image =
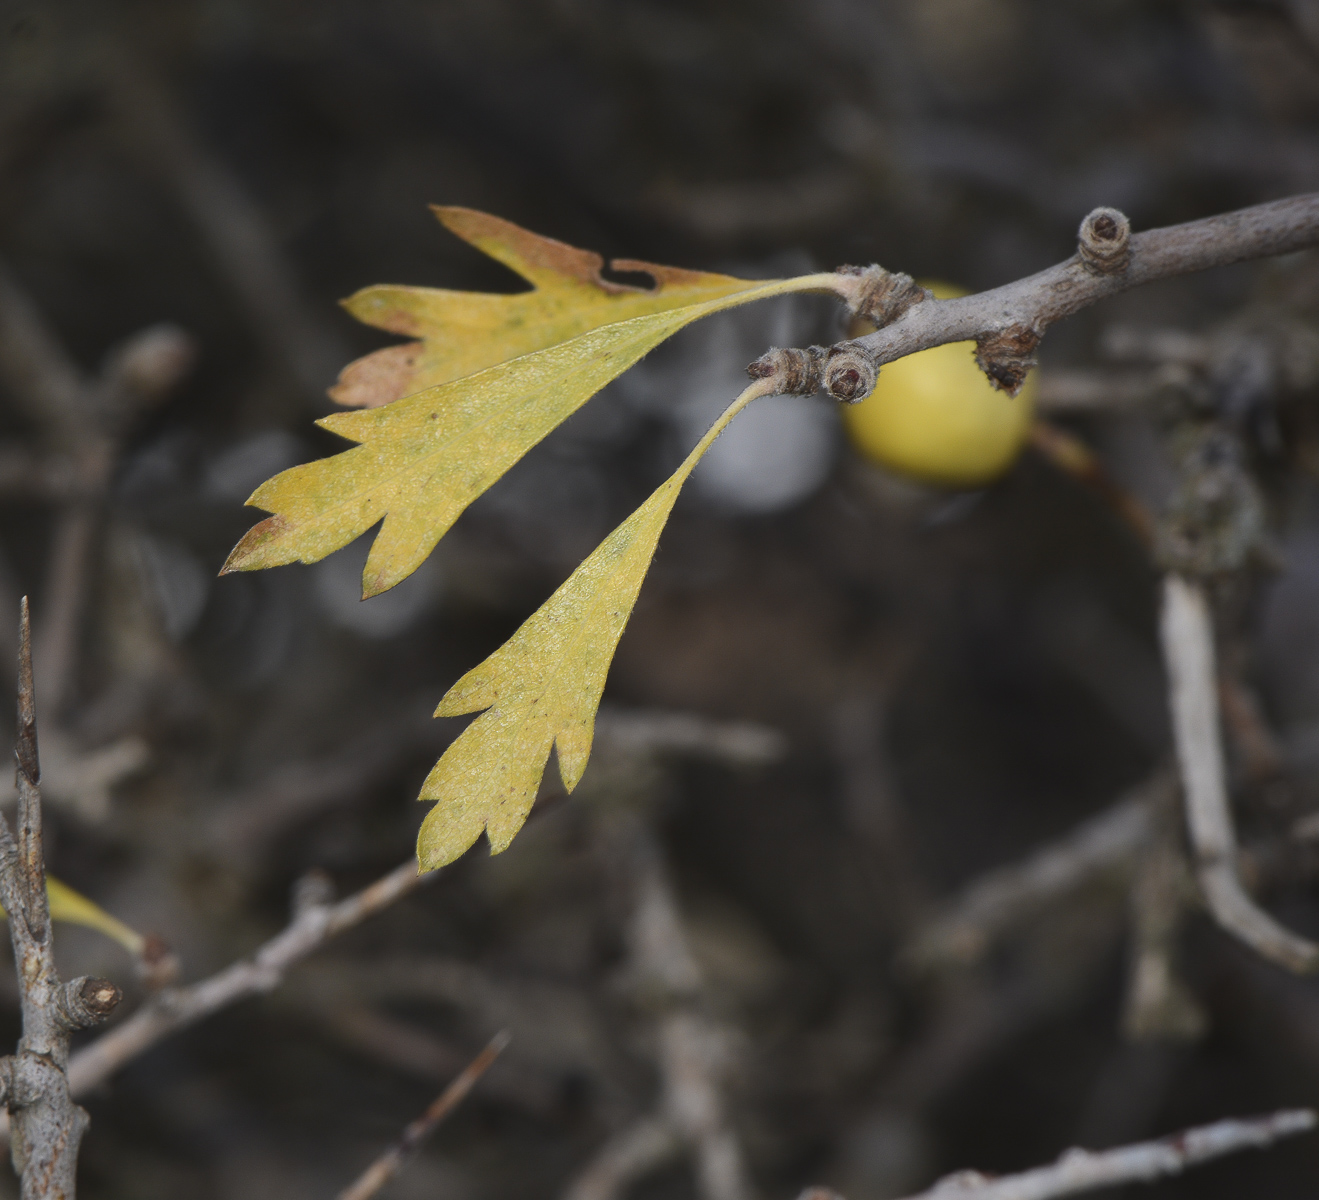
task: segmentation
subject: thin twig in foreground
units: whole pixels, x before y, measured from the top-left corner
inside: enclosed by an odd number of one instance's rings
[[[421,1144],[430,1138],[443,1120],[466,1096],[511,1040],[507,1031],[501,1031],[431,1104],[422,1115],[408,1125],[400,1139],[374,1162],[367,1169],[351,1186],[340,1193],[338,1200],[369,1200],[396,1174]]]
[[[1244,888],[1237,873],[1237,844],[1227,791],[1219,728],[1218,693],[1213,628],[1207,599],[1200,585],[1171,572],[1165,577],[1160,634],[1167,666],[1176,748],[1197,875],[1208,908],[1220,925],[1271,961],[1301,974],[1319,970],[1319,946],[1285,929],[1257,905]]]
[[[0,815],[0,899],[7,912],[21,996],[22,1032],[16,1054],[0,1059],[0,1097],[13,1121],[12,1161],[21,1181],[21,1200],[74,1200],[79,1146],[89,1122],[88,1114],[72,1101],[66,1073],[72,1033],[102,1022],[120,1001],[120,990],[108,981],[85,977],[62,983],[54,961],[43,854],[42,814],[27,597],[21,600],[19,659],[16,830]]]
[[[325,942],[377,913],[438,876],[438,872],[419,873],[415,859],[405,863],[361,891],[335,904],[312,904],[296,914],[289,925],[252,955],[191,986],[163,990],[130,1018],[73,1055],[69,1067],[69,1087],[74,1096],[84,1095],[156,1042],[247,996],[266,992],[277,986],[290,966],[322,946]]]
[[[936,1183],[934,1187],[906,1200],[1045,1200],[1089,1190],[1135,1182],[1151,1182],[1230,1153],[1253,1148],[1265,1148],[1282,1139],[1310,1131],[1316,1124],[1315,1113],[1309,1109],[1285,1110],[1260,1118],[1227,1119],[1157,1140],[1096,1152],[1075,1148],[1065,1151],[1054,1164],[1001,1178],[991,1178],[974,1171],[959,1172]]]

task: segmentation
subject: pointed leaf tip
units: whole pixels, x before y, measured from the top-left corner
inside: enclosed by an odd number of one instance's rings
[[[622,259],[616,267],[646,271],[657,283],[650,291],[607,282],[600,276],[601,257],[474,210],[442,206],[436,213],[447,228],[530,280],[532,290],[511,294],[484,294],[390,285],[365,288],[344,302],[349,311],[369,324],[421,338],[377,352],[346,367],[331,395],[349,407],[316,423],[358,445],[328,458],[290,468],[260,486],[247,502],[272,514],[244,535],[221,572],[319,561],[386,518],[370,554],[366,595],[382,593],[414,571],[465,508],[546,435],[613,379],[674,332],[700,317],[760,298],[792,292],[837,289],[834,273],[777,281],[754,281]]]
[[[429,869],[451,862],[467,850],[485,828],[493,854],[506,849],[531,812],[551,749],[557,746],[561,779],[569,793],[579,784],[590,757],[595,718],[613,657],[682,484],[717,435],[740,409],[771,386],[763,382],[751,386],[731,405],[672,476],[619,525],[502,647],[456,682],[437,707],[436,716],[454,716],[485,709],[450,746],[423,783],[419,799],[436,802],[424,820],[418,840],[418,859]]]

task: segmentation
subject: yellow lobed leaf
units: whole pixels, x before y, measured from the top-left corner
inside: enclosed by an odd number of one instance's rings
[[[363,595],[368,598],[394,586],[418,567],[465,508],[536,444],[604,386],[674,332],[698,318],[750,300],[805,290],[833,290],[837,277],[831,273],[767,282],[736,281],[741,291],[593,328],[570,339],[420,392],[380,408],[332,414],[317,423],[360,445],[333,456],[286,470],[260,486],[246,503],[275,514],[250,529],[231,553],[222,572],[265,568],[296,561],[313,563],[348,544],[384,518],[363,570]]]
[[[534,286],[530,291],[506,295],[382,284],[360,290],[343,303],[350,313],[364,323],[423,340],[380,350],[346,366],[330,396],[347,407],[378,407],[421,390],[470,375],[507,360],[561,343],[598,326],[681,308],[756,288],[757,284],[728,276],[629,260],[613,260],[615,270],[643,272],[655,281],[652,289],[622,285],[602,278],[603,257],[531,232],[495,216],[456,206],[432,206],[437,217],[450,231],[513,270]]]
[[[423,870],[434,870],[460,857],[486,830],[493,854],[505,849],[528,817],[551,749],[556,746],[563,784],[571,792],[583,774],[590,754],[595,720],[608,669],[682,484],[710,444],[739,410],[773,385],[763,382],[752,385],[731,405],[681,465],[629,518],[619,525],[502,647],[463,677],[445,695],[434,715],[450,717],[486,709],[452,744],[426,778],[419,799],[437,802],[423,822],[417,843],[418,862]]]
[[[69,886],[48,875],[46,881],[47,897],[52,919],[81,925],[101,933],[124,946],[134,956],[140,955],[145,944],[145,937]],[[0,906],[0,918],[5,916],[4,908]]]

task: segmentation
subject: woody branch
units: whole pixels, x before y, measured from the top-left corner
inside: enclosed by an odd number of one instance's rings
[[[1034,364],[1034,353],[1049,326],[1107,297],[1161,279],[1233,263],[1294,252],[1319,245],[1319,193],[1309,193],[1183,224],[1131,234],[1128,218],[1114,208],[1095,208],[1080,224],[1077,253],[1065,261],[1036,274],[987,291],[960,298],[936,300],[908,276],[878,268],[842,268],[838,289],[858,316],[876,327],[875,331],[828,348],[770,351],[747,369],[756,379],[785,371],[788,393],[809,395],[822,387],[837,400],[856,403],[870,393],[881,365],[942,344],[971,340],[977,343],[977,362],[995,385],[1015,395]]]
[[[962,1171],[940,1180],[931,1189],[906,1200],[1053,1200],[1058,1197],[1136,1182],[1149,1182],[1181,1174],[1192,1167],[1241,1150],[1266,1148],[1281,1140],[1311,1131],[1316,1124],[1313,1110],[1286,1110],[1258,1118],[1228,1119],[1183,1131],[1170,1137],[1097,1152],[1076,1148],[1066,1151],[1055,1163],[1017,1174],[996,1178],[974,1171]],[[841,1200],[824,1188],[813,1188],[803,1193],[799,1200]]]
[[[0,897],[8,914],[21,998],[22,1034],[16,1054],[0,1060],[0,1089],[11,1119],[11,1155],[20,1180],[22,1200],[73,1200],[79,1144],[89,1122],[86,1112],[71,1100],[66,1072],[72,1033],[102,1022],[120,1001],[120,990],[107,981],[85,977],[63,984],[55,967],[43,859],[41,803],[27,599],[21,605],[18,698],[17,782],[18,802],[16,835],[0,815]]]

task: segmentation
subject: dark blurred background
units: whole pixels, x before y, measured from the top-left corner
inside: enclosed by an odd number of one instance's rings
[[[257,516],[241,502],[268,475],[341,445],[312,425],[341,366],[391,339],[351,321],[335,301],[372,282],[516,291],[515,278],[442,230],[427,204],[468,204],[600,253],[763,276],[869,262],[979,290],[1065,259],[1088,209],[1114,204],[1145,229],[1319,187],[1319,6],[1312,0],[718,0],[0,2],[0,631],[33,595],[53,873],[175,949],[187,981],[215,971],[283,926],[294,881],[321,869],[346,893],[407,858],[419,823],[418,783],[460,724],[429,718],[446,687],[500,643],[679,459],[763,348],[836,337],[840,315],[814,300],[753,307],[686,332],[592,402],[470,510],[414,579],[374,601],[356,599],[365,541],[313,567],[216,578],[227,551]],[[770,401],[733,428],[680,502],[611,673],[596,761],[570,800],[551,771],[532,822],[503,857],[476,848],[432,886],[316,955],[281,986],[151,1050],[91,1099],[82,1183],[86,1197],[310,1198],[336,1194],[500,1026],[515,1036],[503,1060],[388,1195],[477,1199],[561,1195],[606,1140],[657,1105],[654,1015],[630,981],[628,870],[609,831],[622,813],[659,846],[725,1051],[721,1088],[756,1191],[771,1198],[823,1181],[855,1200],[901,1196],[956,1168],[1025,1169],[1077,1142],[1108,1146],[1210,1119],[1318,1098],[1319,988],[1264,965],[1188,907],[1172,922],[1181,1016],[1152,1031],[1131,1025],[1131,857],[1013,920],[974,961],[915,966],[909,948],[959,890],[1099,815],[1165,761],[1168,740],[1150,555],[1106,501],[1029,449],[1007,477],[977,493],[941,493],[898,480],[853,455],[825,401]],[[1235,662],[1274,754],[1268,771],[1233,762],[1265,899],[1297,929],[1319,929],[1305,815],[1319,802],[1319,422],[1313,421],[1319,265],[1300,256],[1158,284],[1075,317],[1045,340],[1040,378],[1104,385],[1123,344],[1165,331],[1133,371],[1205,370],[1223,330],[1283,310],[1304,362],[1263,386],[1272,432],[1258,460],[1276,561],[1238,589]],[[1175,484],[1157,420],[1130,409],[1057,418],[1102,454],[1114,479],[1156,508]],[[1319,1188],[1319,1143],[1313,1138],[1158,1185],[1150,1195],[1299,1197]],[[126,954],[87,932],[60,927],[61,956],[144,997]],[[626,1191],[649,1200],[698,1195],[690,1158],[676,1153]],[[12,979],[0,1023],[18,1029]]]

